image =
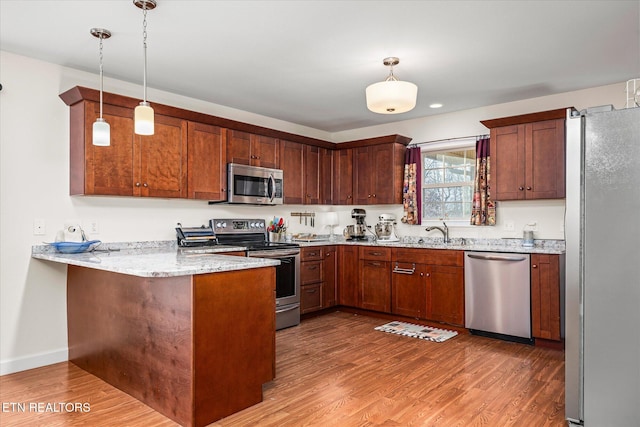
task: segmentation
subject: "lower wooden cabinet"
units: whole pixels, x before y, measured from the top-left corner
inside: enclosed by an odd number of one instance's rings
[[[392,301],[391,312],[395,314],[411,317],[425,319],[427,311],[426,284],[426,277],[427,265],[397,261],[393,263],[392,274],[392,291],[391,289]]]
[[[332,307],[337,305],[337,258],[338,252],[336,246],[327,246],[323,248],[324,255],[323,266],[322,307],[325,308]]]
[[[322,283],[315,283],[301,286],[301,314],[304,314],[322,309]]]
[[[464,326],[464,274],[463,267],[439,266],[429,266],[426,273],[427,278],[426,295],[427,306],[426,319],[460,326]]]
[[[359,261],[358,246],[346,245],[341,245],[338,249],[338,304],[351,307],[358,307],[358,302],[359,267],[358,259]]]
[[[301,248],[301,269],[300,273],[301,287],[301,314],[304,314],[337,305],[336,274],[337,250],[336,246],[324,246],[322,247],[309,247]]]
[[[561,319],[560,286],[561,281],[560,272],[560,255],[540,254],[531,254],[531,299],[532,333],[533,337],[556,341],[561,341]]]
[[[360,270],[359,272],[358,307],[369,310],[387,312],[391,312],[391,281],[390,272],[391,248],[373,247],[367,247],[361,246],[359,250],[359,260]]]

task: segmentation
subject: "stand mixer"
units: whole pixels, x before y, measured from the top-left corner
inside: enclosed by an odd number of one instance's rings
[[[352,209],[351,213],[351,217],[356,220],[356,225],[349,225],[345,228],[343,232],[343,236],[348,240],[366,240],[366,236],[367,228],[365,220],[366,215],[366,211],[363,209]]]
[[[379,222],[375,226],[375,233],[378,240],[382,241],[391,242],[395,242],[400,241],[395,231],[396,220],[395,215],[391,214],[380,214],[378,218]]]

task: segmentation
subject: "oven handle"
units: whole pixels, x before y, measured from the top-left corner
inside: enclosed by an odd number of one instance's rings
[[[286,306],[285,308],[279,309],[276,310],[276,314],[294,310],[300,307],[300,304],[296,303],[296,304]]]
[[[259,251],[251,251],[247,252],[247,257],[266,258],[270,259],[283,257],[290,256],[298,256],[300,252],[298,248],[294,250],[281,250]]]

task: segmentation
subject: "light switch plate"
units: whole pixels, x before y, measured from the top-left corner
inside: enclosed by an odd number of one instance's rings
[[[504,230],[507,231],[514,231],[515,229],[515,225],[513,221],[506,221],[504,225]]]

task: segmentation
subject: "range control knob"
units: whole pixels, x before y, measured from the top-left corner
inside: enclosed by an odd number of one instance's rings
[[[261,222],[259,225],[260,228],[264,228],[265,225],[264,222]]]
[[[215,227],[217,228],[221,228],[222,226],[223,225],[219,222],[217,223],[216,223]]]
[[[222,224],[222,228],[226,228],[227,226],[226,222],[223,222]]]

